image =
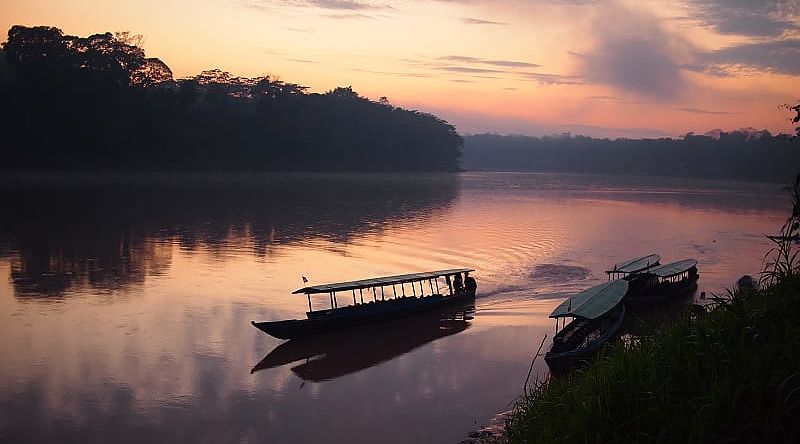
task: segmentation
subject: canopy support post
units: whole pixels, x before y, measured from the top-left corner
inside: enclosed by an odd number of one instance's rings
[[[353,289],[352,292],[353,297],[353,301],[354,305],[357,303],[356,300],[355,289]]]
[[[363,289],[359,289],[360,299],[362,304],[364,303],[363,296]]]
[[[438,283],[438,276],[434,281],[436,285],[436,293],[441,295]]]
[[[381,286],[381,298],[383,302],[385,299],[384,292],[384,288],[385,287]]]
[[[306,293],[308,301],[309,312],[311,312],[313,311],[312,308],[310,296],[310,293]]]
[[[429,284],[431,289],[431,293],[434,294],[433,281],[433,279],[429,279]]]
[[[375,287],[372,287],[373,294],[373,298],[376,303],[377,301],[376,291]]]

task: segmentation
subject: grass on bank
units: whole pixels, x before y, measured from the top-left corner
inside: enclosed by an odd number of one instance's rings
[[[707,311],[695,310],[672,324],[565,378],[539,382],[530,387],[525,397],[519,400],[507,424],[509,442],[613,443],[618,442],[800,442],[800,268],[797,263],[798,229],[800,225],[800,179],[799,175],[793,190],[793,213],[779,235],[770,237],[777,245],[766,264],[763,289],[753,294],[716,299]]]

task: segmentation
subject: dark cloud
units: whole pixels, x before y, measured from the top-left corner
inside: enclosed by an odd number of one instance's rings
[[[491,21],[482,19],[474,18],[462,18],[462,22],[469,25],[490,25],[503,26],[508,25],[508,23],[502,22]]]
[[[667,32],[658,19],[649,12],[632,9],[616,4],[609,4],[597,9],[598,14],[590,29],[590,36],[594,41],[590,50],[583,54],[571,53],[577,58],[579,76],[590,83],[603,84],[639,95],[663,99],[675,99],[685,91],[687,85],[682,68],[682,60],[689,51],[690,45],[679,36]]]
[[[725,75],[731,75],[751,71],[764,71],[782,74],[795,75],[800,75],[800,39],[788,39],[784,40],[746,43],[726,47],[715,51],[698,54],[698,65],[692,66],[693,70],[700,70],[707,73],[721,73]]]
[[[715,77],[730,77],[734,76],[733,71],[724,67],[725,66],[697,63],[691,63],[680,66],[685,70],[704,74]],[[703,58],[701,53],[697,58]]]
[[[461,63],[469,63],[491,65],[502,67],[519,68],[533,68],[541,66],[534,63],[508,60],[499,60],[485,59],[467,56],[451,55],[439,57],[436,59],[438,60]]]
[[[451,72],[472,74],[473,73],[482,74],[503,73],[504,71],[497,70],[493,69],[479,68],[460,66],[441,66],[439,67],[435,67],[435,69]]]
[[[577,84],[583,83],[580,79],[574,76],[570,76],[531,72],[507,71],[496,69],[480,68],[465,66],[435,66],[433,69],[455,73],[471,75],[472,73],[476,77],[493,79],[506,78],[517,78],[521,80],[526,80],[535,81],[541,84],[552,85]],[[494,74],[494,76],[488,76],[485,74]]]
[[[524,79],[531,80],[538,82],[541,84],[552,85],[568,85],[583,84],[585,83],[579,76],[552,74],[531,72],[519,73]]]
[[[694,13],[693,18],[723,34],[729,34],[760,37],[775,37],[783,35],[786,31],[798,30],[797,21],[800,10],[800,0],[690,0],[689,5]]]
[[[715,115],[724,115],[733,114],[733,113],[722,111],[713,111],[705,110],[697,108],[689,107],[679,107],[678,110],[690,113],[698,114]]]
[[[508,60],[486,59],[471,56],[453,55],[449,55],[428,59],[398,59],[414,67],[467,75],[474,78],[499,79],[515,79],[527,81],[535,81],[546,85],[569,84],[577,84],[584,83],[578,76],[541,73],[524,70],[519,68],[535,68],[541,66],[534,63]]]

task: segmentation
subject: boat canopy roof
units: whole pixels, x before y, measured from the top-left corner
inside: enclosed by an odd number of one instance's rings
[[[597,285],[581,292],[571,297],[564,301],[550,314],[550,318],[574,317],[578,318],[595,319],[607,313],[619,304],[627,293],[629,283],[624,280],[615,280],[610,282]]]
[[[671,277],[685,272],[697,265],[697,261],[693,259],[685,259],[683,260],[664,265],[648,270],[647,273],[663,278]]]
[[[459,273],[475,271],[473,269],[459,268],[408,274],[373,278],[355,281],[317,285],[301,288],[291,293],[294,294],[313,294],[326,293],[359,289],[405,283],[436,278],[441,276],[452,275]]]
[[[607,273],[635,273],[657,265],[662,257],[656,254],[651,254],[638,258],[632,259],[615,264],[613,269],[605,271]]]

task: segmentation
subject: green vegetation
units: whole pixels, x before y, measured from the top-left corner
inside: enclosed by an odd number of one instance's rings
[[[797,260],[800,241],[800,178],[798,174],[792,191],[793,211],[779,235],[769,237],[777,245],[767,257],[761,290],[748,294],[730,292],[706,308],[697,306],[678,321],[619,348],[618,352],[564,378],[536,383],[516,405],[514,413],[506,425],[510,442],[578,442],[583,443],[642,442],[800,442],[800,282],[800,265]]]

